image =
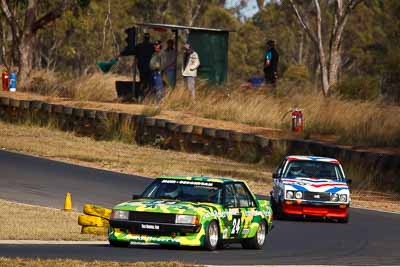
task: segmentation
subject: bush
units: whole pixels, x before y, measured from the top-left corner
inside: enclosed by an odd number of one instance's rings
[[[379,80],[375,77],[369,76],[359,76],[357,77],[347,77],[337,85],[337,89],[338,93],[347,99],[373,100],[377,98],[380,93],[380,84]]]
[[[283,77],[288,80],[297,82],[302,83],[304,84],[309,82],[310,81],[310,77],[308,69],[305,65],[289,65],[289,66],[285,72],[284,73]]]

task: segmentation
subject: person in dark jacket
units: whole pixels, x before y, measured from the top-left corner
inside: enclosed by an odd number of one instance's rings
[[[140,76],[141,92],[143,94],[148,94],[152,89],[152,72],[150,68],[150,61],[154,52],[154,45],[150,41],[150,34],[145,32],[143,42],[138,44],[135,48],[135,54],[137,59],[137,63]]]
[[[279,60],[279,55],[275,48],[275,43],[272,39],[267,42],[266,54],[265,55],[264,64],[265,82],[268,84],[272,84],[273,87],[277,86],[276,85],[277,79],[278,77],[277,72]]]

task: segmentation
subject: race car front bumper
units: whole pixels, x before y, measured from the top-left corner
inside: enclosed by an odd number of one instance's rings
[[[344,205],[316,204],[304,203],[290,202],[284,201],[281,206],[281,210],[284,214],[293,215],[302,215],[319,217],[340,218],[346,218],[348,215],[348,205]]]
[[[184,225],[160,223],[154,224],[155,223],[132,221],[110,220],[110,228],[109,239],[124,242],[153,243],[170,245],[193,246],[202,246],[202,237],[204,233],[201,225]]]

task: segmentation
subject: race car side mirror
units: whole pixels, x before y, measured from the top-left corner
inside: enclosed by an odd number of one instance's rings
[[[352,179],[346,179],[346,183],[349,185],[353,184],[352,183]]]
[[[278,175],[275,171],[272,175],[272,178],[276,179],[280,177]]]
[[[133,200],[141,198],[140,197],[140,195],[136,194],[133,194],[132,197]]]

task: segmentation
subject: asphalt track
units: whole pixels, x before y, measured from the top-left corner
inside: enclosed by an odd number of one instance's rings
[[[134,245],[127,248],[112,248],[107,245],[0,245],[0,257],[59,258],[68,258],[93,260],[140,261],[156,261],[175,260],[190,263],[222,265],[250,265],[254,264],[283,265],[295,264],[306,265],[400,265],[400,215],[356,209],[352,209],[350,224],[316,221],[275,221],[275,227],[268,237],[263,250],[245,250],[236,245],[231,245],[225,249],[212,252],[186,248],[174,249],[167,249],[156,246],[140,246]],[[141,192],[151,180],[144,177],[132,176],[57,162],[4,151],[0,151],[0,198],[26,203],[61,208],[66,191],[71,192],[75,208],[80,209],[84,203],[92,202],[110,207],[119,202],[129,199],[132,194]]]

